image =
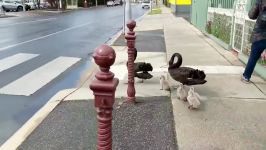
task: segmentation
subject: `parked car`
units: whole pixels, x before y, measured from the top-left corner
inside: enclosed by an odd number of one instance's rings
[[[151,4],[152,3],[148,0],[144,0],[141,4],[141,6],[143,9],[146,8],[150,8]]]
[[[112,6],[110,7],[114,6],[115,6],[115,5],[114,1],[107,1],[107,7],[109,7]]]
[[[7,12],[10,11],[23,11],[23,6],[21,1],[17,0],[2,0],[2,4],[1,1],[1,0],[0,1],[0,2],[2,5],[3,10]],[[26,4],[25,5],[25,9],[28,10],[30,9],[30,6]]]
[[[115,2],[114,0],[114,6],[120,5],[123,4],[119,1],[121,0],[116,0]]]

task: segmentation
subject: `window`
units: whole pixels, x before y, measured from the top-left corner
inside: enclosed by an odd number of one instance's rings
[[[3,1],[6,3],[11,3],[11,1],[7,0]]]

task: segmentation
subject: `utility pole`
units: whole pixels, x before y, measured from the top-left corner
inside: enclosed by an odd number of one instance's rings
[[[63,1],[59,0],[59,8],[62,9],[62,2]]]
[[[153,10],[152,6],[153,8],[152,3],[153,5],[153,0],[150,0],[150,11],[152,14],[152,8]]]
[[[124,24],[124,33],[126,33],[127,27],[126,29],[126,24],[129,20],[133,19],[132,18],[131,3],[130,0],[125,0],[126,4],[125,5],[125,13],[124,17],[125,15],[124,19],[125,17]]]
[[[125,5],[126,7],[126,2],[127,1],[123,0],[123,15],[124,13],[123,18],[123,32],[124,36],[126,33],[125,29],[126,31],[126,20],[125,16],[126,12]]]
[[[22,0],[23,11],[25,12],[26,11],[25,4],[25,0]]]

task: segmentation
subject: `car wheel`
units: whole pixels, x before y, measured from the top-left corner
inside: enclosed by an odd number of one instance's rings
[[[20,5],[17,9],[18,12],[23,11],[23,7],[21,6]]]

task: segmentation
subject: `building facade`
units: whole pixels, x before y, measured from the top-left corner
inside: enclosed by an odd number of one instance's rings
[[[170,5],[170,6],[174,12],[179,13],[177,12],[182,12],[183,14],[183,12],[187,13],[190,12],[191,6],[191,0],[168,0],[168,2]]]
[[[248,16],[248,12],[253,5],[255,4],[256,0],[193,0],[192,4],[191,17],[191,23],[200,30],[210,37],[216,41],[225,48],[229,50],[232,50],[238,53],[238,57],[242,62],[247,63],[248,58],[250,54],[251,47],[250,38],[253,28],[255,24],[256,20],[250,20]],[[255,71],[264,78],[266,79],[266,62],[260,59],[256,66]]]

